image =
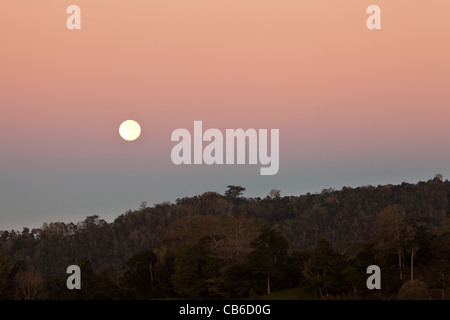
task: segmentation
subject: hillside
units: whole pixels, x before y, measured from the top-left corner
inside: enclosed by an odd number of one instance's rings
[[[244,198],[239,193],[227,192],[223,195],[213,192],[207,192],[198,196],[179,199],[174,203],[163,203],[148,208],[144,202],[138,210],[128,211],[115,219],[113,223],[108,223],[95,216],[87,217],[83,222],[66,224],[59,222],[44,224],[41,228],[29,230],[26,226],[21,232],[8,231],[0,232],[0,251],[16,260],[21,259],[33,270],[43,274],[64,274],[66,270],[60,266],[67,266],[81,260],[88,260],[95,271],[110,267],[118,268],[134,254],[144,250],[156,249],[160,238],[171,224],[184,216],[209,215],[222,217],[243,215],[261,220],[264,226],[275,226],[288,241],[290,250],[312,249],[321,236],[325,236],[336,250],[340,250],[347,244],[356,246],[369,240],[374,229],[374,222],[377,214],[387,206],[393,204],[401,205],[409,217],[429,217],[430,228],[439,224],[445,217],[449,209],[450,183],[437,177],[431,180],[414,184],[403,183],[399,185],[369,186],[336,190],[324,190],[320,193],[296,196],[256,198]]]

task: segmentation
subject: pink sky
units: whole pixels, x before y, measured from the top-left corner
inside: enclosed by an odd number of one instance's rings
[[[80,219],[97,210],[115,216],[145,200],[156,203],[185,195],[188,183],[192,192],[223,191],[234,179],[257,195],[276,187],[286,194],[318,191],[322,188],[385,183],[400,183],[405,180],[427,179],[433,173],[449,174],[450,100],[450,2],[445,0],[411,1],[361,0],[279,1],[251,0],[229,1],[134,0],[128,1],[95,0],[57,1],[2,0],[0,4],[0,97],[1,189],[5,190],[0,222],[24,225],[50,219]],[[233,171],[228,169],[174,167],[170,160],[170,134],[176,127],[192,128],[193,120],[203,120],[204,126],[218,128],[280,128],[280,174],[260,182],[257,168]],[[141,124],[142,136],[133,143],[125,143],[117,134],[119,124],[130,117]],[[70,31],[66,28],[66,7],[72,4],[80,5],[82,15],[82,30]],[[382,29],[371,31],[366,28],[366,8],[374,3],[381,7]],[[34,195],[32,187],[41,183],[48,187],[34,202],[16,205],[24,195]],[[64,213],[64,191],[65,186],[75,201],[69,215]],[[126,187],[107,190],[112,174]],[[99,199],[91,199],[82,192],[86,188]],[[31,217],[23,213],[33,207],[38,213]],[[62,206],[51,207],[56,193]],[[121,202],[107,207],[111,197]],[[149,185],[149,191],[142,191],[142,185]],[[393,179],[380,181],[380,176]],[[37,203],[48,203],[41,208]]]

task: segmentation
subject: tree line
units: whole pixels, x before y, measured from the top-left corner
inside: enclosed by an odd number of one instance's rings
[[[178,199],[175,204],[165,203],[149,208],[144,202],[138,210],[125,212],[112,223],[107,223],[95,215],[78,224],[51,223],[32,230],[0,232],[0,299],[101,299],[216,298],[247,298],[299,286],[307,289],[312,298],[374,298],[391,299],[400,297],[445,298],[448,286],[450,247],[448,208],[449,183],[438,176],[431,180],[413,185],[385,186],[323,191],[317,194],[294,197],[281,197],[279,190],[274,190],[264,199],[242,198],[244,188],[230,185],[223,196],[211,191],[197,197]],[[82,290],[67,290],[65,268],[71,264],[80,265],[82,272]],[[380,265],[382,272],[382,290],[368,290],[366,286],[366,267],[375,264]],[[299,245],[299,225],[307,229],[301,231],[310,237]],[[376,208],[364,215],[357,213],[370,207]]]
[[[281,232],[272,227],[266,229],[254,218],[245,216],[225,217],[198,215],[181,218],[171,225],[161,238],[160,244],[153,250],[141,251],[133,255],[120,268],[108,267],[95,273],[89,260],[81,260],[76,263],[81,268],[82,290],[68,290],[66,286],[67,275],[48,274],[44,276],[28,270],[26,262],[22,260],[15,261],[6,255],[0,255],[0,299],[158,299],[167,298],[212,299],[253,298],[279,290],[295,287],[304,287],[312,299],[447,299],[450,271],[450,216],[438,228],[428,229],[425,219],[412,219],[405,216],[403,207],[391,204],[377,215],[375,230],[370,240],[362,245],[355,255],[348,251],[337,252],[325,237],[321,237],[313,249],[290,251],[288,242]],[[382,274],[382,290],[369,290],[366,285],[367,267],[374,264],[380,266]]]

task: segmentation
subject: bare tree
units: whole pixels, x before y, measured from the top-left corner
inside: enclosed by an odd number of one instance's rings
[[[38,299],[40,290],[40,286],[42,281],[41,277],[37,274],[27,271],[21,271],[16,274],[15,278],[16,290],[16,295],[18,299],[25,300],[34,300]]]
[[[280,190],[274,189],[273,188],[270,192],[270,194],[269,194],[272,199],[279,199],[280,197]]]
[[[396,204],[388,206],[380,212],[376,218],[374,238],[376,245],[381,252],[385,253],[395,250],[398,256],[399,272],[400,280],[403,280],[403,259],[406,234],[405,217],[405,210],[399,205]]]

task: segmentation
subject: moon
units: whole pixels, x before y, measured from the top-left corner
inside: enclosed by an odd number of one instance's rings
[[[136,121],[132,120],[126,120],[120,125],[119,130],[120,135],[124,140],[131,141],[135,140],[140,136],[141,130],[140,126],[139,125]]]

